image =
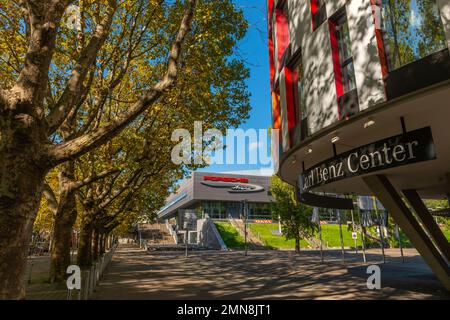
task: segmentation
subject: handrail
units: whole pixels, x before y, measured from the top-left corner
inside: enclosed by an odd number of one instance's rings
[[[215,236],[218,241],[222,251],[228,251],[228,248],[222,238],[215,225],[212,220],[208,219],[207,218],[207,222],[211,228]]]
[[[177,234],[173,229],[173,225],[169,224],[169,223],[167,220],[165,224],[168,230],[170,235],[173,237],[175,244],[178,244],[178,239]]]

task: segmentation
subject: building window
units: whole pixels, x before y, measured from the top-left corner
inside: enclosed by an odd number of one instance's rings
[[[447,48],[447,43],[444,29],[439,10],[435,0],[408,0],[402,1],[386,0],[379,0],[378,5],[380,1],[382,6],[382,20],[383,38],[389,71],[395,70],[405,65]]]
[[[266,203],[248,203],[249,214],[248,219],[254,220],[255,219],[271,219],[272,217],[270,207],[270,205]]]
[[[295,108],[294,107],[295,113],[295,124],[300,126],[300,139],[302,140],[308,136],[308,130],[306,102],[306,95],[304,91],[304,77],[301,60],[295,64],[294,69],[293,75],[293,79]]]
[[[330,35],[334,69],[336,89],[338,100],[340,118],[348,118],[359,111],[359,106],[357,94],[355,76],[351,46],[350,36],[345,7],[342,7],[329,21]]]
[[[325,0],[311,0],[311,7],[312,21],[312,25],[313,31],[317,29],[322,23],[326,21],[327,17],[326,10]]]
[[[356,88],[355,81],[355,77],[353,65],[353,57],[351,51],[351,45],[347,17],[344,10],[342,10],[332,23],[332,40],[335,58],[341,77],[341,88],[338,93],[338,97]]]

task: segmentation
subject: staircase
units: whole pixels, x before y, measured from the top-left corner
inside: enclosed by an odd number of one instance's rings
[[[308,237],[304,239],[308,242],[310,248],[315,249],[319,249],[321,244],[319,239],[317,239],[313,237]],[[325,244],[322,244],[323,249],[325,246]]]
[[[265,244],[257,237],[252,233],[249,227],[247,227],[247,240],[250,246],[251,247],[255,249],[258,248],[265,247]],[[245,238],[245,225],[242,219],[229,219],[229,221],[233,227],[237,230],[240,235]]]
[[[141,224],[139,227],[141,234],[142,240],[146,242],[148,246],[170,245],[174,245],[176,244],[168,229],[166,225],[162,223],[155,223],[153,224]]]

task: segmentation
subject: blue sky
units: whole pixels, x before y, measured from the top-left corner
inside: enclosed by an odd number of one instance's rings
[[[245,130],[251,128],[258,129],[267,129],[271,126],[270,96],[269,62],[267,40],[267,18],[266,0],[234,0],[237,6],[244,10],[245,16],[249,23],[249,28],[245,38],[238,43],[236,50],[238,56],[244,59],[250,71],[250,77],[247,81],[248,88],[251,95],[251,103],[252,109],[248,121],[239,127]],[[201,169],[200,171],[216,172],[223,172],[248,170],[252,171],[262,169],[265,173],[269,167],[259,164],[253,165],[229,165],[225,164],[221,165],[212,165],[206,168]],[[248,147],[246,152],[248,154]]]

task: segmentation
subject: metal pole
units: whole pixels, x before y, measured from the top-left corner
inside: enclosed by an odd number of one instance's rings
[[[341,219],[341,213],[338,209],[338,218],[340,233],[341,246],[342,256],[342,262],[345,263],[345,252],[343,238],[342,228]]]
[[[247,227],[248,211],[248,207],[247,200],[244,200],[244,219],[245,217],[244,223],[244,227],[245,245],[245,256],[249,255],[248,254],[247,241]]]
[[[360,223],[361,231],[362,245],[363,261],[366,262],[365,245],[365,241],[363,225],[361,218],[360,210],[358,206],[357,214],[358,212],[358,218]]]
[[[354,232],[356,232],[354,218],[354,214],[353,210],[349,211],[351,212],[352,226],[353,233]],[[357,239],[354,239],[355,247],[355,253],[358,254],[358,250]]]
[[[279,233],[281,236],[282,232],[281,219],[280,215],[278,215],[278,219]]]
[[[188,235],[189,231],[187,229],[185,232],[185,258],[188,258]]]
[[[32,278],[33,261],[32,259],[31,259],[29,259],[30,263],[29,275],[28,279],[28,283],[31,284]]]
[[[322,230],[320,222],[320,218],[319,220],[319,226],[318,224],[319,230],[320,247],[320,249],[321,263],[325,262],[324,261],[323,254],[323,247],[322,234]]]
[[[401,252],[402,262],[403,263],[405,262],[403,250],[403,248],[400,232],[399,227],[396,223],[396,233],[398,238],[400,251]]]
[[[378,226],[380,234],[381,247],[382,251],[383,263],[386,263],[386,260],[384,246],[384,237],[381,222],[381,216],[379,213],[377,205],[376,198],[374,197],[373,196],[374,206],[378,222]]]

